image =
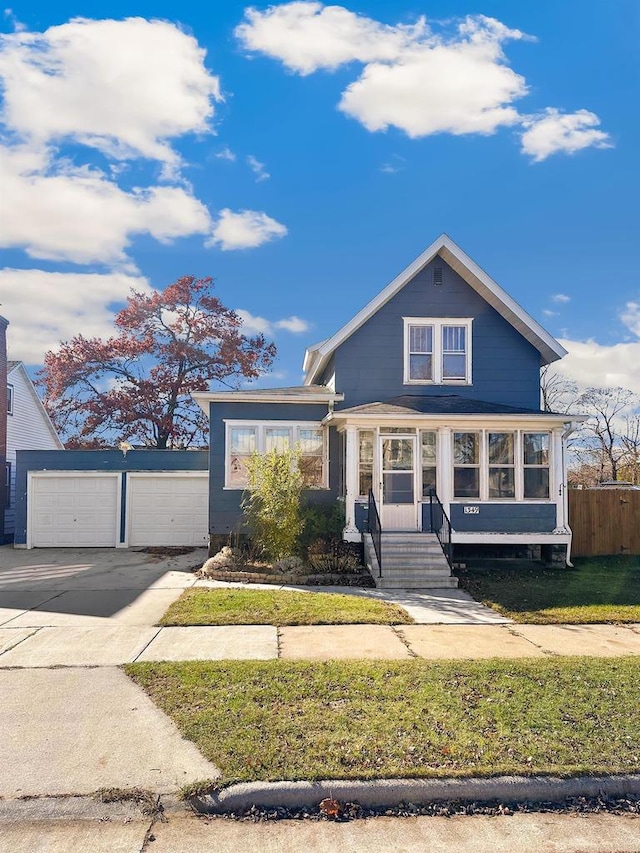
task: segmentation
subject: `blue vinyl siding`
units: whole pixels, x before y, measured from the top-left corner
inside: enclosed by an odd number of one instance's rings
[[[450,521],[456,532],[522,533],[551,533],[556,525],[556,505],[549,503],[535,503],[525,502],[497,504],[477,502],[472,505],[479,507],[479,514],[464,514],[464,504],[450,504]],[[423,508],[423,522],[429,525],[428,513],[430,507],[426,504]],[[427,514],[425,518],[424,512],[425,508]]]
[[[329,413],[325,404],[268,403],[233,402],[210,403],[210,486],[209,527],[211,534],[224,534],[238,529],[242,519],[240,505],[243,493],[241,489],[225,489],[225,420],[239,420],[257,423],[264,421],[313,422],[318,423]],[[336,500],[338,493],[338,438],[336,430],[332,428],[329,432],[329,489],[305,491],[305,499],[310,503],[326,503]]]
[[[540,358],[538,351],[450,267],[437,257],[336,350],[333,361],[324,372],[323,379],[328,378],[335,362],[336,391],[344,393],[345,399],[336,409],[388,399],[405,394],[426,395],[456,394],[473,399],[539,410],[539,380]],[[404,317],[448,317],[473,318],[472,335],[472,384],[408,385],[403,384],[404,344]],[[441,266],[443,270],[443,285],[433,285],[432,266]]]
[[[36,450],[22,451],[18,450],[17,455],[16,482],[16,515],[15,544],[25,544],[27,531],[27,475],[29,471],[74,472],[158,472],[181,471],[206,471],[208,467],[209,454],[207,450],[184,451],[158,450],[131,450],[125,456],[120,450],[90,450],[84,451]],[[120,528],[120,543],[125,541],[126,473],[123,475],[122,494],[123,501]]]

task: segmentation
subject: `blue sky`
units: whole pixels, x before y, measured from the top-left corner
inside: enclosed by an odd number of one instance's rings
[[[187,3],[16,3],[1,16],[0,67],[3,96],[0,148],[0,312],[10,320],[10,356],[36,366],[58,339],[109,332],[111,313],[131,288],[161,288],[183,274],[212,275],[226,305],[245,312],[247,331],[262,329],[277,342],[279,358],[265,385],[299,384],[304,347],[331,335],[444,230],[571,351],[562,368],[584,384],[624,385],[640,392],[640,273],[638,141],[640,7],[635,0],[541,2],[360,2],[331,7],[309,2],[249,6],[234,1],[205,5]]]

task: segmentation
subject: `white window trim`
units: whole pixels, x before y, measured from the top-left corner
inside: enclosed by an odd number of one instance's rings
[[[417,317],[403,317],[404,328],[403,361],[403,384],[408,385],[472,385],[472,318],[439,318]],[[433,380],[410,379],[410,364],[409,351],[410,337],[409,330],[410,326],[433,326]],[[457,379],[443,378],[442,374],[443,362],[442,339],[442,330],[444,326],[461,326],[466,328],[466,375],[464,379]]]
[[[452,503],[491,503],[510,505],[516,503],[556,503],[553,497],[554,446],[552,430],[536,428],[514,429],[495,427],[480,429],[465,429],[461,427],[452,430],[451,437],[451,461]],[[514,433],[514,468],[515,496],[511,498],[489,498],[489,472],[488,433]],[[479,498],[456,497],[454,493],[454,478],[453,474],[456,467],[474,467],[472,466],[456,466],[454,459],[454,433],[480,433],[479,454],[480,480]],[[524,472],[525,468],[523,450],[524,445],[523,436],[530,433],[541,434],[547,434],[549,438],[549,458],[548,465],[537,466],[529,465],[525,467],[542,468],[547,468],[549,472],[549,496],[545,498],[524,497]]]
[[[14,408],[15,390],[13,384],[7,382],[7,415],[14,415]]]
[[[265,446],[265,430],[271,428],[293,429],[293,448],[298,443],[300,430],[310,429],[322,431],[323,441],[322,466],[322,482],[320,486],[306,487],[315,490],[328,489],[329,462],[328,457],[328,432],[321,422],[299,421],[281,421],[277,420],[259,421],[229,420],[225,419],[225,442],[224,459],[225,471],[224,490],[244,491],[247,486],[230,483],[230,433],[233,428],[248,429],[252,428],[256,430],[256,451],[263,454]]]

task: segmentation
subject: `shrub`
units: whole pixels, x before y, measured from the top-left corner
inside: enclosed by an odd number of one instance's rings
[[[300,454],[298,450],[278,450],[274,449],[264,454],[253,453],[247,462],[248,476],[248,486],[243,499],[242,507],[253,538],[269,557],[276,560],[294,555],[298,549],[300,537],[305,523],[301,509],[301,495],[304,483],[299,466]]]
[[[306,551],[310,545],[318,540],[341,540],[345,523],[345,513],[344,502],[335,501],[330,504],[308,505],[304,508],[304,516],[305,524],[300,544],[302,550]]]

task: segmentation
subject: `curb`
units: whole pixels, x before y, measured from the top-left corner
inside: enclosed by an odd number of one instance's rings
[[[361,781],[329,780],[314,782],[241,783],[210,794],[191,798],[190,802],[195,810],[204,814],[220,814],[249,810],[252,806],[294,808],[317,807],[322,799],[331,798],[343,802],[355,802],[365,807],[395,807],[403,803],[423,805],[436,801],[509,802],[556,802],[575,797],[618,797],[630,794],[640,794],[640,775],[618,775],[614,776],[587,776],[562,779],[549,776],[518,777],[506,776],[482,779],[395,780]]]

